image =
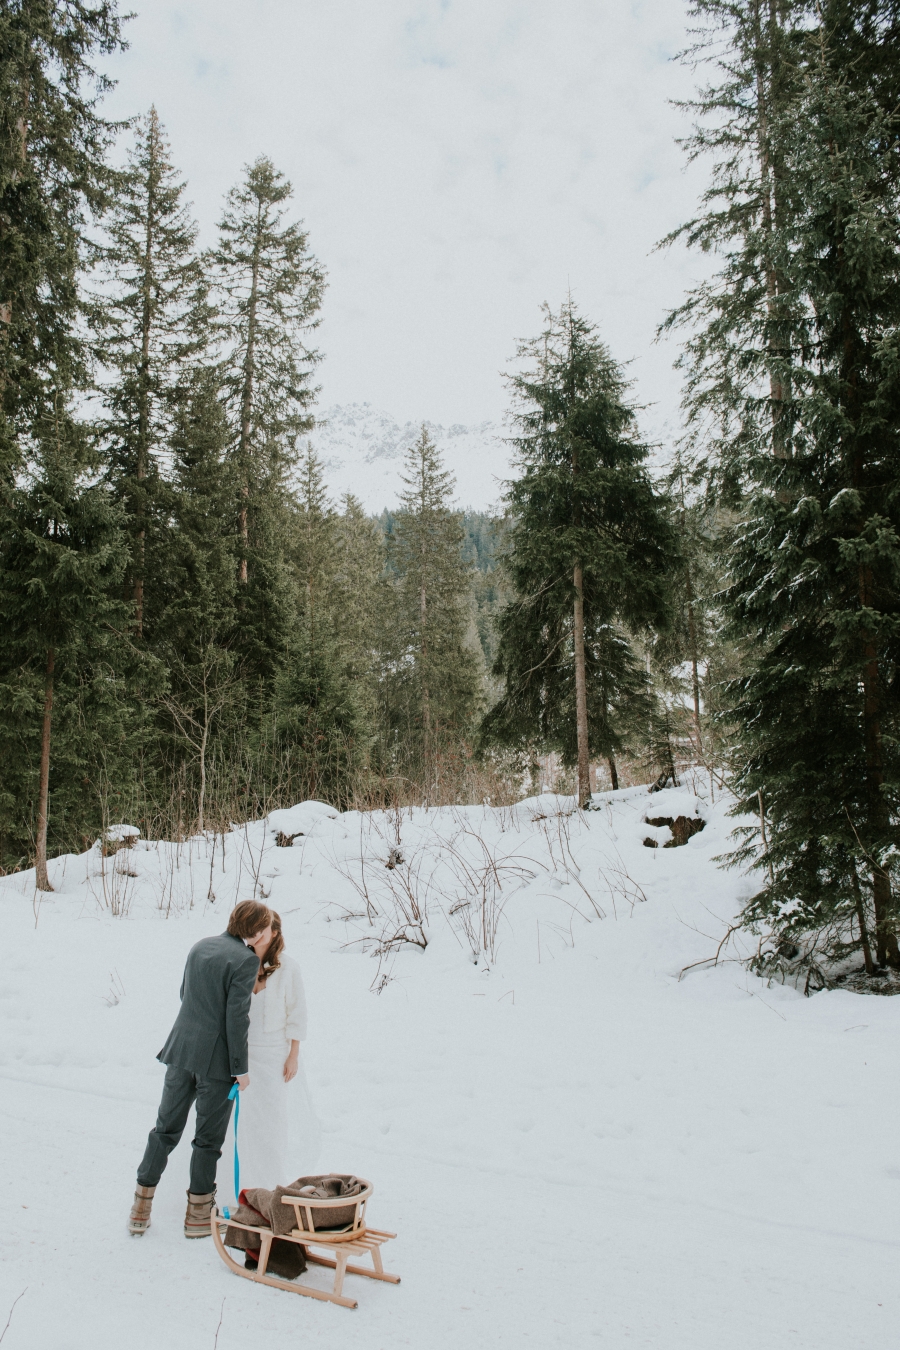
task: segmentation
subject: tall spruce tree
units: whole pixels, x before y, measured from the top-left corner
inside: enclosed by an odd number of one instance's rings
[[[295,509],[292,556],[298,582],[298,601],[302,616],[302,622],[314,646],[318,630],[327,631],[331,624],[331,579],[335,560],[337,528],[335,511],[327,497],[322,466],[311,445],[307,445],[299,466],[294,495]]]
[[[334,613],[338,616],[337,635],[340,645],[342,666],[352,681],[369,724],[374,727],[377,711],[378,684],[382,676],[386,631],[389,620],[389,585],[386,574],[386,543],[383,531],[365,512],[359,500],[347,493],[337,519],[333,576],[331,582]]]
[[[159,740],[156,763],[162,795],[169,795],[173,777],[180,777],[196,795],[197,829],[204,830],[210,767],[218,752],[236,754],[241,739],[233,733],[244,723],[246,697],[237,652],[237,582],[238,539],[234,518],[234,477],[227,456],[229,428],[216,370],[200,367],[184,380],[171,409],[171,470],[157,497],[166,511],[167,529],[155,531],[148,541],[147,566],[155,580],[153,649],[165,667],[166,682],[157,699]]]
[[[310,444],[306,447],[295,490],[295,511],[291,557],[296,574],[299,620],[275,687],[277,745],[286,754],[288,775],[306,796],[323,798],[344,806],[350,799],[352,771],[361,763],[365,749],[359,692],[342,658],[340,633],[346,618],[337,604],[333,584],[336,567],[337,515],[327,497],[321,465]]]
[[[611,354],[569,297],[557,315],[545,307],[546,327],[539,337],[519,345],[525,370],[510,379],[516,401],[517,447],[522,477],[511,483],[506,497],[511,519],[507,565],[515,596],[498,618],[499,643],[494,670],[505,692],[482,724],[485,742],[560,751],[568,763],[577,765],[579,803],[590,799],[590,754],[608,756],[614,787],[617,783],[615,757],[627,729],[646,706],[647,678],[629,633],[667,623],[667,574],[675,559],[675,537],[646,469],[647,447],[635,437],[635,412],[625,401],[627,385]]]
[[[702,476],[681,447],[677,448],[665,477],[673,528],[678,542],[678,563],[669,573],[671,624],[668,629],[655,635],[650,644],[651,668],[665,705],[670,709],[669,723],[680,726],[680,735],[691,743],[692,756],[704,764],[709,760],[705,723],[708,699],[707,677],[713,645],[714,596],[720,582],[712,556],[717,529],[716,510],[702,489]]]
[[[106,369],[104,392],[108,415],[103,431],[112,477],[131,517],[132,551],[130,586],[138,635],[144,630],[148,529],[164,527],[165,509],[160,502],[160,466],[170,441],[177,389],[185,379],[186,365],[199,354],[208,339],[210,314],[203,271],[195,246],[197,229],[184,202],[185,185],[171,163],[169,146],[154,107],[136,126],[135,141],[106,220],[107,242],[102,255],[103,288],[94,301],[94,319],[100,330],[99,357]]]
[[[736,783],[741,809],[763,815],[768,827],[764,852],[750,833],[735,860],[757,864],[763,885],[744,913],[747,924],[772,935],[760,951],[762,964],[791,967],[867,951],[872,928],[877,961],[900,967],[897,900],[892,886],[900,789],[897,625],[900,618],[900,520],[898,512],[900,393],[895,352],[900,312],[899,16],[893,3],[834,1],[820,5],[697,5],[701,17],[714,24],[722,79],[702,97],[699,112],[733,124],[734,136],[697,132],[695,151],[711,148],[718,158],[705,212],[688,229],[691,239],[723,257],[722,270],[674,318],[696,325],[688,347],[688,410],[696,424],[711,416],[716,422],[714,474],[740,505],[740,518],[728,541],[726,605],[734,636],[744,643],[745,673],[732,683],[730,715],[737,727]]]
[[[113,178],[105,157],[115,127],[98,114],[98,101],[110,84],[91,63],[122,46],[117,4],[104,0],[89,5],[76,0],[21,0],[0,10],[0,473],[4,486],[28,454],[27,438],[49,422],[71,388],[85,384],[87,359],[79,324],[78,273],[85,257],[87,221],[104,209]]]
[[[226,388],[232,420],[232,454],[239,484],[238,516],[242,546],[240,581],[248,582],[253,515],[258,496],[295,457],[297,438],[312,426],[309,409],[316,392],[310,381],[320,355],[307,344],[316,323],[324,288],[324,273],[308,247],[308,235],[299,225],[285,220],[285,204],[292,195],[291,185],[269,160],[262,156],[247,168],[244,181],[229,192],[220,226],[219,243],[209,256],[219,306]]]
[[[236,600],[239,541],[233,514],[234,474],[227,456],[230,433],[226,410],[221,399],[217,370],[199,367],[181,387],[173,409],[169,446],[171,457],[171,484],[166,500],[171,522],[170,532],[160,536],[150,560],[159,579],[161,596],[156,648],[168,662],[190,660],[192,651],[213,644],[224,648],[233,645],[237,620]]]
[[[479,659],[468,640],[470,575],[461,555],[463,532],[459,513],[452,509],[453,477],[444,469],[441,456],[423,424],[418,440],[407,450],[402,480],[406,486],[393,520],[389,544],[389,563],[395,579],[391,669],[386,685],[388,722],[403,743],[404,757],[412,771],[424,773],[428,791],[441,768],[441,753],[451,741],[459,744],[470,732],[479,697]]]
[[[281,754],[281,773],[302,796],[327,800],[343,808],[352,802],[354,772],[364,761],[367,739],[358,692],[340,662],[340,647],[330,626],[321,625],[315,635],[305,624],[292,640],[287,657],[275,679],[276,745]]]
[[[4,497],[0,509],[0,734],[9,768],[2,803],[7,844],[20,849],[23,835],[33,832],[36,886],[51,891],[47,864],[52,792],[63,810],[81,807],[81,821],[97,816],[78,799],[77,779],[90,783],[98,741],[107,740],[120,754],[129,707],[110,701],[128,655],[121,640],[130,609],[115,596],[127,559],[122,516],[106,488],[78,467],[71,443],[80,431],[69,421],[57,427],[58,439],[39,449],[30,472]]]
[[[112,744],[125,723],[107,717],[118,683],[103,667],[120,614],[110,594],[124,566],[120,522],[104,490],[90,481],[100,466],[87,452],[84,431],[72,413],[89,381],[89,355],[84,338],[79,276],[91,252],[88,227],[106,207],[116,179],[105,158],[115,128],[97,110],[109,82],[92,64],[122,45],[117,5],[63,0],[59,3],[17,3],[4,6],[0,18],[0,611],[4,616],[0,638],[0,737],[19,748],[6,801],[13,803],[4,831],[16,849],[29,834],[34,841],[38,886],[48,887],[46,861],[52,809],[82,811],[82,825],[92,814],[78,798],[76,783],[92,784],[83,728]],[[56,838],[73,841],[72,831],[61,828]]]

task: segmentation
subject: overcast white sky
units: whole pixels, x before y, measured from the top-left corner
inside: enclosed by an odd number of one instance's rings
[[[686,41],[683,0],[280,0],[134,0],[139,15],[128,27],[131,49],[110,63],[119,86],[107,103],[108,114],[129,115],[157,104],[207,241],[213,237],[223,194],[257,154],[268,153],[294,184],[296,209],[329,276],[322,329],[321,405],[366,400],[403,419],[474,423],[501,417],[507,402],[501,377],[518,339],[540,331],[540,302],[560,303],[568,286],[621,361],[630,360],[638,401],[650,405],[644,427],[658,437],[678,424],[678,386],[672,345],[653,345],[655,327],[701,266],[680,252],[652,253],[654,242],[693,211],[701,179],[686,172],[675,139],[685,125],[667,101],[691,90],[694,76],[670,58]]]

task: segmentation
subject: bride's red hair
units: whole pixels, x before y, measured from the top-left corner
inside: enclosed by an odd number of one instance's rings
[[[285,943],[283,935],[281,918],[279,914],[272,909],[271,914],[271,924],[273,931],[273,937],[261,961],[260,977],[264,980],[280,966],[279,958],[284,948]]]

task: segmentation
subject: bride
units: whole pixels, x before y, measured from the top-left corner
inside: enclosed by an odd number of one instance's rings
[[[273,910],[271,922],[250,944],[261,962],[251,1001],[248,1043],[249,1057],[249,1086],[241,1095],[238,1140],[241,1187],[275,1188],[312,1171],[319,1157],[319,1131],[299,1057],[299,1044],[306,1036],[306,1003],[299,965],[285,953],[281,917]]]

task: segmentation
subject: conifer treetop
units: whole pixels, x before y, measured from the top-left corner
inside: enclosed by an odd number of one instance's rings
[[[292,185],[267,157],[262,156],[246,168],[244,180],[229,191],[220,225],[220,243],[207,255],[220,310],[220,330],[225,350],[225,388],[236,407],[247,399],[250,382],[250,408],[241,408],[241,422],[249,413],[248,431],[241,436],[243,454],[249,453],[251,445],[268,438],[291,437],[311,429],[312,421],[307,411],[317,391],[311,384],[311,372],[322,357],[306,340],[316,326],[325,286],[324,271],[308,247],[308,233],[299,223],[286,220],[286,205],[292,197]]]
[[[401,481],[407,486],[400,498],[400,510],[420,514],[430,512],[446,512],[451,509],[451,499],[456,483],[452,474],[444,468],[442,457],[423,422],[418,439],[407,449],[404,459],[404,471],[401,475]]]

